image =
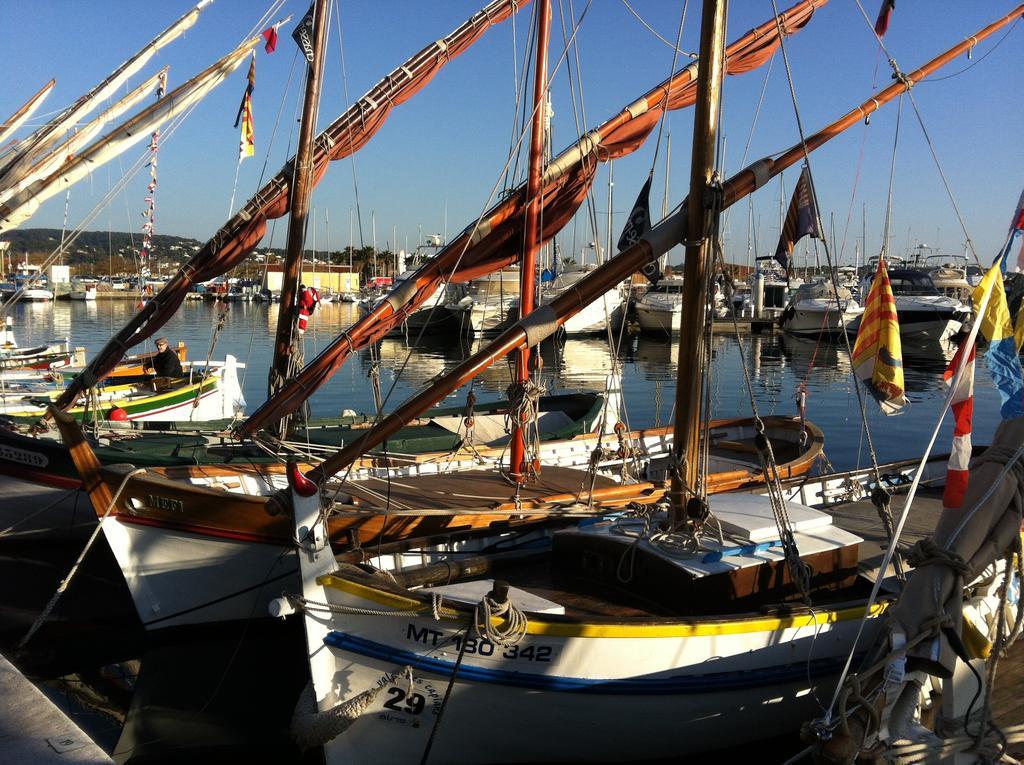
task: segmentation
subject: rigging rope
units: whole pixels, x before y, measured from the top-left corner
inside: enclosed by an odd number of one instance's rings
[[[912,90],[913,83],[908,80],[897,64],[894,57],[890,54],[883,41],[874,29],[874,25],[870,20],[860,0],[856,0],[857,6],[885,54],[893,71],[893,78],[905,82],[908,86],[905,92],[910,101],[935,164],[966,240],[966,244],[974,257],[975,264],[980,266],[980,260],[971,238],[947,177],[938,158],[935,147],[924,123],[923,117],[914,98]],[[1016,21],[1006,34],[1016,26]]]
[[[620,0],[626,8],[640,23],[647,30],[657,39],[673,49],[673,56],[683,55],[695,60],[699,58],[699,54],[695,52],[682,50],[679,46],[681,37],[677,36],[675,45],[656,31],[630,4],[627,0]],[[681,17],[680,26],[681,27],[685,18],[688,0],[685,0],[683,6]]]
[[[129,480],[134,476],[146,471],[146,468],[137,468],[125,474],[119,486],[68,574],[60,583],[57,589],[42,611],[37,617],[26,634],[19,642],[16,650],[20,652],[46,620],[52,612],[60,598],[67,588],[78,571],[84,559],[102,530],[103,524],[115,506]]]
[[[884,574],[896,553],[896,548],[924,472],[924,468],[933,448],[946,414],[951,406],[953,397],[959,388],[961,379],[967,366],[968,351],[974,344],[981,326],[981,322],[975,322],[964,345],[965,352],[951,382],[930,438],[916,470],[899,518],[895,526],[892,539],[884,552],[879,571]],[[859,640],[862,635],[868,612],[877,599],[884,576],[880,575],[875,578],[867,603],[867,611],[859,626],[831,702],[825,716],[825,724],[831,723],[834,708],[843,684],[849,673]],[[965,514],[960,528],[951,535],[947,544],[953,541],[963,525],[994,492],[1005,476],[1024,453],[1023,443],[1000,473],[996,480],[971,511]],[[993,283],[983,296],[978,311],[979,315],[984,315],[990,299]]]
[[[503,168],[499,173],[486,202],[473,225],[460,254],[452,267],[451,274],[457,273],[462,261],[482,223],[483,218],[493,201],[502,182],[502,178],[506,177],[513,160],[512,151]],[[395,392],[405,370],[415,351],[414,346],[409,351],[398,370],[382,402],[382,407],[386,406],[391,397]],[[341,488],[348,479],[353,466],[349,464],[330,501],[334,503]],[[568,54],[567,46],[552,68],[548,81],[550,83]],[[575,40],[586,13],[586,8],[575,26],[570,40]],[[379,412],[374,419],[373,425],[378,424],[383,417]],[[517,146],[522,144],[526,137],[524,133],[520,138]],[[590,7],[592,0],[588,0],[587,9]],[[373,354],[373,346],[371,346],[371,357]],[[442,281],[449,282],[451,277]],[[423,328],[418,336],[422,337]],[[440,302],[439,298],[434,307]]]
[[[823,223],[821,219],[809,153],[806,143],[806,136],[796,95],[792,71],[789,63],[786,42],[780,33],[780,45],[796,121],[804,156],[804,165],[807,171],[811,197],[814,201],[814,207],[818,231],[824,231]],[[864,398],[859,385],[854,377],[854,386],[859,406],[862,424],[862,431],[866,439],[877,488],[881,490],[882,483],[878,465],[878,460],[870,430]],[[892,189],[899,132],[899,115],[897,120],[890,173],[885,230],[883,241],[883,252],[888,243],[888,227],[891,214]],[[891,541],[892,519],[888,493],[884,492],[877,495],[876,506]],[[822,242],[833,290],[836,296],[837,308],[839,307],[839,286],[837,282],[837,272],[832,261],[830,246],[826,237]],[[853,356],[849,335],[845,323],[841,322],[843,339],[849,356]],[[895,564],[897,576],[901,581],[904,577],[900,560],[896,557]],[[778,13],[776,0],[772,0],[773,10]]]

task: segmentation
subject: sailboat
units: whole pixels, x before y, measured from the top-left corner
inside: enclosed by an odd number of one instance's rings
[[[44,201],[77,182],[148,136],[205,97],[247,58],[251,50],[263,39],[259,34],[250,38],[209,67],[165,96],[159,88],[157,101],[97,139],[106,126],[165,82],[166,67],[64,141],[64,134],[103,100],[117,91],[128,78],[139,71],[156,52],[192,27],[209,0],[203,0],[172,24],[91,91],[16,146],[0,163],[0,232],[12,229],[27,221]],[[237,360],[229,356],[224,362],[190,363],[185,378],[174,380],[126,382],[96,390],[97,379],[90,372],[73,376],[72,387],[92,390],[87,405],[72,407],[76,397],[68,401],[68,409],[77,417],[100,421],[231,421],[244,411],[244,398],[236,376]],[[0,409],[10,422],[35,428],[50,402],[67,396],[63,393],[20,395],[5,395]],[[20,265],[9,299],[52,299],[53,293],[40,287],[42,267]]]
[[[318,482],[416,410],[413,402],[308,476],[291,472],[291,498],[303,588],[278,600],[274,612],[302,614],[312,682],[297,706],[296,734],[305,747],[322,746],[327,763],[368,761],[523,762],[636,760],[695,753],[794,730],[817,708],[814,692],[839,675],[861,632],[870,641],[878,632],[890,599],[869,600],[864,591],[888,578],[887,559],[875,571],[858,571],[858,549],[865,538],[841,527],[831,515],[788,499],[772,482],[767,496],[703,494],[699,486],[697,425],[701,399],[701,328],[707,317],[706,267],[719,211],[692,206],[655,227],[646,239],[596,270],[584,294],[589,298],[677,242],[687,241],[685,317],[677,394],[676,462],[667,512],[615,513],[559,529],[442,540],[421,547],[397,546],[378,555],[360,553],[359,565],[338,564],[325,527]],[[706,2],[701,38],[702,75],[695,120],[690,200],[701,198],[711,184],[723,57],[724,3]],[[987,35],[1024,15],[1024,5],[864,103],[844,118],[774,159],[763,160],[723,184],[723,207],[816,148]],[[501,354],[537,341],[529,314],[493,344]],[[544,322],[558,324],[573,307],[556,302]],[[877,472],[873,489],[885,494]]]
[[[10,443],[13,453],[25,455],[19,467],[24,472],[28,462],[49,464],[51,480],[67,487],[69,459],[73,461],[126,578],[144,625],[154,629],[180,624],[248,617],[266,611],[259,607],[275,593],[271,586],[296,575],[286,521],[276,510],[280,500],[272,494],[287,484],[283,469],[247,466],[254,452],[227,446],[206,449],[214,457],[238,456],[231,462],[126,474],[113,465],[103,470],[91,446],[59,417],[70,458],[51,451],[43,454],[40,443]],[[470,469],[500,463],[506,448],[463,443],[461,448],[419,455],[397,454],[413,423],[407,421],[382,454],[359,461],[339,486],[342,498],[335,533],[337,543],[360,545],[419,537],[459,527],[481,527],[537,522],[534,513],[510,521],[507,509],[536,507],[541,513],[579,496],[581,491],[622,504],[660,497],[667,464],[652,465],[671,443],[671,428],[629,432],[604,406],[597,416],[605,432],[546,442],[537,427],[526,422],[519,432],[527,432],[539,459],[550,465],[583,466],[584,471],[551,471],[551,475],[525,495],[509,494],[509,484],[495,472],[477,472],[476,506],[455,521],[426,511],[390,522],[372,507],[384,495],[400,502],[406,488],[393,483],[396,478],[417,476],[413,490],[416,497],[446,497],[452,471],[459,469],[459,480],[472,478]],[[756,434],[749,420],[717,420],[707,441],[712,469],[707,482],[712,492],[763,481],[763,469],[750,453]],[[780,452],[783,474],[805,474],[822,454],[821,432],[786,417],[770,422],[770,435]],[[106,450],[106,462],[145,461],[147,446],[132,454],[132,439]],[[195,445],[168,437],[154,448],[174,448],[182,461],[195,460]],[[487,407],[481,405],[451,419],[483,429],[487,422]],[[618,485],[592,470],[600,466],[632,480],[645,474],[654,481]],[[439,416],[427,423],[437,437]],[[188,565],[168,566],[171,560],[188,561]],[[545,405],[542,401],[538,425],[543,422]],[[354,429],[357,439],[366,429]]]
[[[942,294],[936,287],[930,274],[920,269],[912,268],[897,268],[889,270],[889,277],[896,302],[896,309],[899,317],[901,336],[910,342],[933,342],[947,341],[959,332],[965,322],[969,320],[971,309],[958,298]],[[861,289],[862,294],[867,294],[871,279],[870,274],[863,282]],[[854,320],[850,328],[855,332],[859,329],[860,321]]]
[[[261,231],[268,215],[283,213],[285,174],[281,174],[264,187],[179,273],[91,362],[85,375],[75,379],[56,404],[67,408],[85,389],[84,380],[107,375],[126,347],[155,332],[182,300],[189,285],[231,266],[255,241],[254,234]],[[244,426],[252,434],[274,420],[275,413],[301,406],[301,396],[308,396],[343,362],[346,349],[354,349],[400,325],[392,306],[403,308],[398,319],[408,317],[410,309],[402,303],[411,300],[417,306],[437,283],[431,280],[429,288],[417,288],[425,273],[434,273],[439,267],[439,258],[459,255],[459,245],[450,245],[426,265],[375,309],[370,319],[360,321],[300,373]],[[580,199],[576,182],[565,185],[564,180],[585,169],[597,146],[608,147],[628,138],[627,151],[637,134],[645,135],[652,126],[650,116],[658,114],[666,94],[672,93],[667,108],[680,108],[692,102],[692,79],[696,70],[693,64],[648,93],[642,100],[648,107],[644,116],[634,103],[558,157],[547,173],[554,187],[573,193],[568,202],[576,206]],[[435,45],[425,49],[399,69],[404,74],[386,77],[368,96],[375,104],[398,102],[423,84],[417,79],[406,82],[406,71],[428,73],[441,63]],[[779,31],[774,21],[760,25],[730,46],[730,71],[739,74],[761,64],[778,43]],[[359,114],[362,107],[353,108],[320,136],[318,146],[331,148],[331,153],[317,153],[317,162],[324,166],[334,156],[344,156],[346,147],[360,146],[367,136],[360,132],[358,141],[349,132],[366,130],[367,123]],[[486,255],[492,245],[508,249],[514,235],[512,205],[504,202],[486,224],[492,235],[475,239]],[[445,38],[446,61],[453,50],[462,48],[485,31],[479,23],[468,23]],[[793,33],[807,23],[816,4],[805,1],[785,12],[784,32]],[[509,13],[508,3],[491,3],[484,15],[492,25]],[[191,455],[194,438],[187,435],[177,451],[170,438],[162,441],[164,451]],[[334,443],[347,438],[346,424],[341,422]],[[566,444],[568,453],[583,454],[579,443]],[[245,446],[236,453],[247,460],[253,448]],[[219,438],[212,441],[218,452],[228,457]],[[787,425],[780,423],[780,438],[787,439]],[[311,437],[316,441],[325,434],[318,428]],[[380,319],[390,311],[393,317],[387,321]],[[463,244],[470,235],[468,231],[459,239]],[[574,285],[564,295],[574,295]],[[17,450],[24,444],[10,444]]]
[[[833,284],[831,280],[816,280],[812,282],[802,284],[795,290],[788,304],[778,319],[779,325],[784,331],[797,336],[807,337],[840,338],[845,331],[853,335],[852,325],[865,311],[857,302],[848,288]]]

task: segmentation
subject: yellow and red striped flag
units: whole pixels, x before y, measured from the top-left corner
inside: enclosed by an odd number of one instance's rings
[[[900,413],[906,403],[899,325],[894,297],[890,285],[884,259],[881,257],[869,291],[853,351],[853,363],[855,375],[864,382],[878,401],[884,414],[891,415]]]

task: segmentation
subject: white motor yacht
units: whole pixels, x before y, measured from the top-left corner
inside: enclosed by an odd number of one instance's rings
[[[796,290],[779,319],[780,328],[791,334],[808,337],[838,337],[860,317],[864,310],[854,299],[850,290],[842,286],[836,289],[830,281],[823,279],[801,285]]]
[[[973,290],[972,286],[968,279],[968,260],[966,256],[947,256],[937,255],[928,257],[925,262],[924,270],[928,273],[939,293],[963,301],[968,301]]]
[[[913,341],[938,341],[947,340],[958,332],[970,316],[971,309],[958,299],[940,294],[930,276],[922,270],[905,268],[899,268],[888,271],[889,280],[895,300],[901,339]],[[873,274],[863,281],[860,294],[867,296]],[[860,323],[858,318],[851,327],[851,331],[856,331]]]
[[[683,277],[670,276],[662,278],[658,283],[647,290],[634,304],[634,311],[641,330],[648,332],[678,333],[680,329],[683,294]]]
[[[444,306],[458,320],[461,331],[465,334],[474,335],[491,334],[501,331],[507,324],[508,313],[513,301],[518,299],[519,294],[520,276],[518,267],[508,267],[473,280],[458,294],[450,294],[448,303]]]

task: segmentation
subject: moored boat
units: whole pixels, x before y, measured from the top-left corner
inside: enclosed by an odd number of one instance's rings
[[[779,325],[785,331],[795,335],[810,337],[841,337],[864,310],[854,299],[850,291],[840,286],[838,292],[830,281],[816,281],[800,285],[793,294],[789,303],[779,318]]]
[[[936,288],[930,276],[925,272],[917,269],[895,268],[888,271],[897,311],[901,338],[911,341],[940,341],[949,339],[956,334],[970,317],[971,310],[958,299],[941,294]],[[868,277],[861,288],[862,294],[867,294],[870,281]],[[855,319],[850,328],[855,332],[859,329],[860,319]]]

